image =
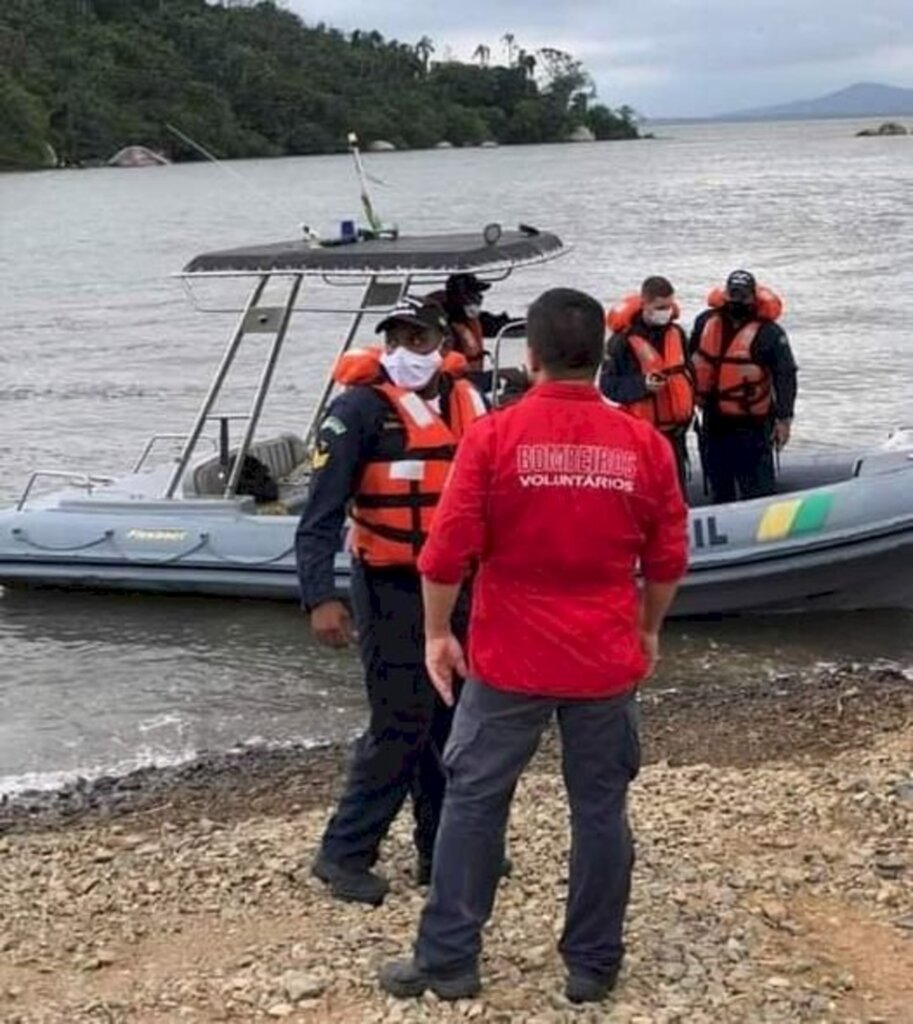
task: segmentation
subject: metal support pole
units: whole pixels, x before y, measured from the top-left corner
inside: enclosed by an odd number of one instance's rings
[[[299,275],[292,280],[284,310],[260,377],[244,433],[239,447],[225,488],[224,497],[229,498],[235,495],[243,466],[243,461],[254,436],[288,328],[303,278]]]
[[[304,436],[305,448],[309,449],[313,441],[334,385],[332,374],[329,373]],[[353,318],[343,341],[334,359],[334,365],[350,347],[364,317],[366,301],[376,280],[376,275],[371,277],[365,288],[361,302],[361,306]],[[404,284],[401,294],[405,294],[408,290],[409,282],[408,277]]]
[[[227,475],[230,456],[230,420],[226,417],[221,417],[219,423],[219,461],[222,469]]]
[[[270,274],[264,274],[256,284],[247,302],[235,329],[230,339],[209,390],[201,406],[192,430],[187,439],[176,467],[171,476],[164,497],[168,499],[173,498],[192,457],[200,437],[245,335],[245,324],[249,313],[257,304],[269,280]]]

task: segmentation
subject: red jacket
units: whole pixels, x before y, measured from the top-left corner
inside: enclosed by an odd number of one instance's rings
[[[687,563],[686,508],[681,497],[671,445],[653,427],[609,404],[594,387],[555,382],[538,385],[519,402],[476,422],[464,437],[419,562],[420,573],[439,584],[456,584],[476,561],[480,567],[474,584],[469,656],[473,676],[499,689],[561,698],[600,698],[630,689],[644,675],[645,663],[639,642],[637,569],[649,581],[672,582],[684,575]]]

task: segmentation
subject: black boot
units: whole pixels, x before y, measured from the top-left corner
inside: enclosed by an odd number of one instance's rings
[[[312,874],[327,885],[334,898],[349,902],[355,902],[378,906],[382,904],[389,890],[389,883],[385,878],[369,870],[348,868],[336,864],[320,853],[312,865]]]
[[[432,991],[439,999],[448,1001],[472,998],[482,990],[477,967],[464,968],[458,971],[438,972],[427,971],[418,966],[414,960],[392,961],[383,966],[379,973],[379,983],[382,990],[398,999],[418,998],[428,990]]]
[[[565,993],[569,1001],[576,1004],[602,1002],[607,998],[616,986],[619,971],[616,969],[605,974],[596,974],[570,971],[567,980]]]

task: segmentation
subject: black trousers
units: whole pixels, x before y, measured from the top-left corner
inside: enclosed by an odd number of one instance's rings
[[[504,692],[470,679],[461,696],[445,758],[449,774],[443,817],[435,851],[431,888],[420,922],[414,956],[427,970],[462,970],[475,965],[481,951],[481,932],[491,913],[500,876],[509,808],[518,779],[533,755],[549,721],[556,714],[561,735],[563,775],[570,802],[572,835],[565,926],[558,949],[571,970],[603,978],[617,969],[623,959],[623,924],[629,896],[634,850],[626,813],[626,789],[639,770],[638,707],[631,692],[604,700],[559,700]]]
[[[676,430],[674,431],[662,431],[663,435],[669,442],[675,455],[678,477],[682,493],[687,502],[688,493],[687,489],[688,467],[688,456],[686,439],[687,435],[687,430]]]
[[[411,795],[415,820],[414,840],[420,857],[431,859],[440,817],[446,782],[441,755],[449,735],[453,713],[437,696],[424,667],[423,613],[419,575],[411,569],[377,570],[354,564],[351,595],[370,713],[369,726],[355,743],[344,791],[322,839],[322,854],[333,862],[354,869],[367,869],[375,863],[380,845],[407,797]],[[468,602],[463,595],[454,616],[454,631],[461,640],[465,638],[468,619]]]
[[[770,424],[765,423],[749,424],[742,426],[716,425],[711,422],[704,428],[704,451],[705,465],[712,498],[715,504],[767,496],[775,493],[775,474]]]

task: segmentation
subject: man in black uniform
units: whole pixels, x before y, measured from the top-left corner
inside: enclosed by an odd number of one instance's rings
[[[334,562],[347,514],[352,522],[347,545],[352,554],[351,598],[371,715],[368,727],[356,743],[345,789],[324,836],[312,870],[337,898],[377,905],[386,897],[388,881],[373,871],[381,842],[409,793],[413,796],[419,883],[427,882],[444,790],[440,754],[449,732],[452,713],[435,693],[424,667],[423,611],[416,562],[462,432],[486,408],[470,382],[448,375],[441,351],[449,327],[442,309],[437,304],[410,302],[377,325],[385,333],[386,347],[349,352],[337,366],[334,379],[347,387],[332,404],[318,432],[310,494],[297,531],[296,544],[301,597],[317,639],[331,646],[344,647],[354,639],[350,612],[334,587]],[[467,609],[458,608],[453,627],[465,635]]]
[[[796,366],[787,336],[776,320],[783,306],[769,289],[759,288],[753,275],[743,269],[731,272],[719,301],[697,317],[690,342],[698,402],[702,408],[702,459],[714,502],[720,503],[771,495],[775,489],[773,448],[782,449],[789,440],[797,390]]]

